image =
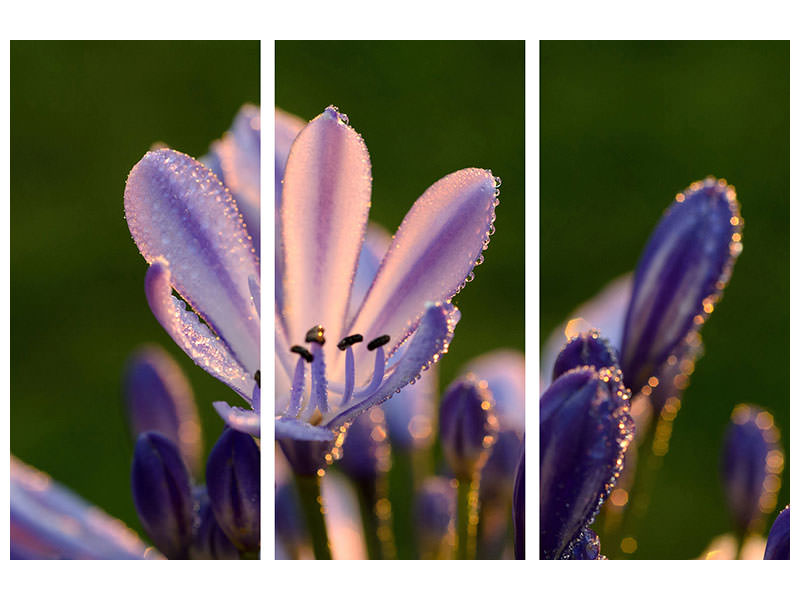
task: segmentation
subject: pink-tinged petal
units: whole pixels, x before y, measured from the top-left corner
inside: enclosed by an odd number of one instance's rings
[[[366,341],[388,333],[391,339],[388,355],[392,353],[414,329],[422,316],[426,302],[446,302],[460,290],[468,279],[487,244],[492,230],[497,200],[497,184],[490,171],[473,168],[458,171],[443,178],[434,184],[418,199],[404,219],[381,265],[374,282],[353,324],[346,333],[361,333]],[[355,364],[366,366],[363,356],[367,350],[359,348]],[[365,374],[361,371],[356,380],[361,380]]]
[[[429,303],[418,326],[392,371],[383,381],[378,390],[362,401],[353,405],[332,418],[325,426],[332,430],[351,422],[368,409],[387,400],[404,387],[420,378],[423,371],[428,369],[440,359],[441,355],[447,352],[456,325],[460,317],[460,313],[456,307],[449,303]]]
[[[298,441],[313,441],[322,442],[333,441],[336,437],[333,432],[329,429],[312,425],[308,422],[293,418],[285,417],[280,417],[275,419],[275,437],[277,440],[286,439]]]
[[[163,259],[156,259],[148,269],[145,279],[145,290],[147,299],[152,312],[161,325],[178,345],[196,364],[221,381],[225,383],[249,401],[252,382],[252,378],[231,353],[225,342],[213,334],[207,326],[201,322],[196,314],[186,309],[185,304],[171,294],[171,274],[169,266]]]
[[[10,466],[10,533],[11,559],[127,559],[164,558],[156,551],[146,546],[131,529],[54,481],[50,477],[12,456]]]
[[[276,108],[275,117],[275,222],[275,287],[276,307],[280,314],[283,309],[283,283],[284,261],[280,211],[282,199],[283,183],[287,159],[292,145],[295,139],[307,122],[300,118]]]
[[[226,424],[233,429],[256,437],[260,437],[260,417],[259,413],[236,406],[231,406],[227,403],[223,401],[218,401],[211,404]]]
[[[391,236],[387,231],[377,224],[369,223],[365,240],[360,253],[356,273],[353,284],[347,318],[347,322],[352,322],[366,295],[375,278],[383,258],[391,244]]]
[[[192,307],[224,340],[238,361],[252,374],[259,368],[259,318],[252,304],[248,281],[251,276],[260,282],[258,260],[234,200],[215,175],[201,164],[187,155],[171,150],[148,152],[131,171],[125,189],[125,210],[129,228],[144,258],[150,263],[162,257],[170,264],[171,284]]]
[[[252,236],[255,250],[260,254],[260,109],[254,105],[246,104],[239,111],[230,130],[223,135],[222,139],[212,145],[212,149],[218,158],[222,179],[233,195],[245,222],[248,233]]]
[[[368,152],[361,136],[348,126],[344,116],[330,106],[302,130],[294,142],[287,161],[280,218],[285,262],[283,315],[290,343],[302,343],[306,332],[312,326],[323,325],[327,338],[334,342],[324,348],[331,357],[336,350],[335,343],[341,338],[353,279],[366,228],[371,192],[371,170]]]
[[[596,295],[576,308],[564,322],[551,333],[541,352],[540,383],[542,393],[552,380],[553,369],[557,356],[569,338],[597,329],[618,353],[621,345],[625,317],[632,291],[632,273],[627,273],[616,278],[610,282]]]
[[[478,379],[486,381],[495,403],[495,413],[498,419],[501,431],[514,431],[522,435],[525,431],[525,359],[524,354],[518,351],[509,349],[501,349],[484,354],[469,362],[461,371],[461,376],[465,376],[469,373],[474,374]]]

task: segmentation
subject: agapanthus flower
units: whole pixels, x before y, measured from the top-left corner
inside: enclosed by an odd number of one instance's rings
[[[173,340],[202,368],[228,385],[247,401],[252,411],[220,401],[213,405],[230,427],[259,436],[260,417],[260,278],[258,246],[260,122],[257,108],[246,105],[237,117],[232,128],[204,160],[218,170],[213,171],[200,162],[182,153],[166,148],[149,152],[131,169],[125,189],[125,215],[132,235],[141,253],[150,265],[145,278],[145,291],[151,310]]]
[[[449,301],[470,280],[492,233],[499,181],[487,170],[472,168],[451,173],[430,187],[410,209],[379,265],[368,277],[357,271],[376,268],[359,260],[367,233],[371,188],[371,170],[368,152],[360,135],[349,126],[347,116],[330,107],[305,126],[293,141],[285,167],[277,229],[280,247],[276,251],[281,279],[276,285],[276,436],[296,470],[307,471],[337,457],[348,424],[371,407],[382,402],[413,381],[447,351],[460,312]],[[364,290],[355,284],[365,279],[371,283]]]
[[[666,399],[680,393],[701,349],[698,331],[712,313],[730,278],[735,261],[742,249],[742,220],[734,188],[724,180],[707,177],[679,193],[654,230],[640,258],[634,276],[626,275],[615,279],[594,298],[576,309],[568,321],[549,338],[542,353],[541,376],[543,386],[550,382],[555,359],[564,343],[564,335],[570,338],[595,328],[609,341],[619,360],[625,384],[635,394],[653,395],[654,403],[662,405]],[[658,390],[662,382],[668,385]]]
[[[131,529],[55,481],[49,476],[12,456],[10,466],[10,555],[12,559],[127,559],[164,558],[155,549],[147,547]]]

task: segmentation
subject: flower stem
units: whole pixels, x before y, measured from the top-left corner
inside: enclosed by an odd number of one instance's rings
[[[399,450],[392,453],[392,467],[389,472],[389,488],[388,493],[393,513],[393,525],[397,556],[400,559],[418,559],[412,511],[414,500],[414,492],[416,488],[414,484],[412,451]]]
[[[478,521],[478,499],[479,477],[476,473],[472,478],[466,478],[458,480],[457,515],[457,559],[462,560],[474,559],[476,548],[476,537]]]
[[[311,536],[315,559],[331,559],[331,553],[323,511],[321,491],[321,478],[317,476],[305,476],[297,475],[295,478],[297,483],[302,511],[305,517],[306,525]]]
[[[395,559],[395,551],[392,538],[391,523],[391,512],[390,505],[385,493],[381,493],[381,487],[385,491],[385,482],[375,481],[357,481],[356,485],[366,545],[369,559]]]

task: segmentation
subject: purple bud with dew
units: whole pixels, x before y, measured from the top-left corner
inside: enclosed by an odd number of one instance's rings
[[[133,499],[140,520],[146,533],[158,549],[171,559],[188,559],[188,552],[192,539],[192,515],[193,505],[189,474],[177,448],[168,438],[157,432],[148,432],[140,435],[135,445],[131,479]]]
[[[605,338],[600,337],[600,333],[596,329],[588,332],[583,332],[576,336],[569,339],[559,353],[555,361],[552,379],[556,379],[562,374],[576,367],[585,366],[592,366],[599,370],[603,367],[614,367],[619,368],[619,364],[615,350]]]
[[[471,480],[477,470],[481,468],[488,456],[488,451],[494,443],[499,424],[493,410],[494,403],[486,382],[471,376],[467,376],[454,381],[445,392],[440,405],[439,416],[439,432],[441,445],[446,459],[455,476],[461,480]]]
[[[388,471],[390,464],[390,445],[387,437],[385,420],[383,411],[378,407],[374,407],[360,416],[349,426],[342,449],[342,455],[338,464],[345,473],[354,480],[361,482],[374,482],[379,476]]]
[[[774,510],[781,485],[781,475],[784,463],[784,456],[779,444],[780,434],[774,423],[773,417],[768,411],[752,405],[740,404],[733,409],[731,420],[726,432],[721,460],[721,474],[726,501],[736,530],[741,533],[763,530],[765,516]]]
[[[211,507],[205,487],[195,489],[194,496],[195,503],[194,522],[194,532],[192,544],[190,551],[190,558],[197,560],[235,560],[240,558],[240,552],[221,529]]]
[[[516,474],[513,492],[512,509],[512,518],[514,525],[514,553],[516,559],[521,560],[525,559],[525,460],[524,439],[523,442],[523,448]]]
[[[676,198],[659,222],[647,243],[636,269],[632,294],[625,321],[620,361],[626,385],[636,394],[675,350],[688,333],[699,328],[713,311],[730,277],[734,263],[742,249],[741,237],[742,221],[734,189],[723,180],[710,177],[693,184]]]
[[[775,520],[770,530],[768,537],[764,556],[764,560],[790,560],[790,507],[787,505],[779,514]]]
[[[431,477],[424,482],[417,493],[415,500],[415,526],[422,559],[443,558],[449,558],[451,553],[455,535],[455,523],[456,491],[451,480],[441,477]]]
[[[587,366],[577,368],[562,375],[543,394],[540,401],[540,559],[569,558],[584,528],[592,523],[602,503],[611,491],[622,469],[625,453],[633,437],[633,420],[630,414],[630,395],[621,382],[621,374],[618,369],[601,369]]]
[[[129,423],[134,439],[144,432],[153,431],[160,433],[172,441],[179,449],[186,463],[193,472],[199,472],[203,452],[202,431],[192,391],[188,381],[179,366],[164,350],[157,346],[146,346],[134,353],[128,361],[125,369],[123,386]]]
[[[250,435],[231,429],[225,429],[209,455],[206,470],[206,483],[210,502],[218,523],[229,539],[241,550],[251,552],[258,551],[260,544],[260,449],[254,440]]]

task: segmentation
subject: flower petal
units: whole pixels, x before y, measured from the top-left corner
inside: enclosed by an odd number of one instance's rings
[[[171,273],[168,265],[164,260],[156,259],[148,269],[145,279],[146,296],[152,312],[161,325],[184,352],[199,366],[215,377],[228,385],[250,402],[251,379],[243,367],[232,355],[225,342],[214,335],[205,324],[200,321],[196,314],[186,309],[184,303],[171,294]]]
[[[260,112],[258,107],[250,104],[245,104],[237,114],[230,130],[224,134],[222,139],[212,145],[212,150],[216,154],[221,170],[222,179],[233,195],[244,220],[248,232],[251,236],[255,250],[260,256]]]
[[[275,420],[275,436],[276,440],[289,439],[300,441],[333,441],[335,437],[334,433],[329,429],[322,427],[316,427],[305,421],[297,419],[284,417],[280,417]]]
[[[50,477],[12,456],[10,467],[10,538],[12,559],[137,559],[162,557],[156,550],[147,548],[134,532],[118,520],[113,518],[54,481]]]
[[[218,401],[211,404],[227,425],[233,429],[256,437],[260,437],[260,416],[258,412],[246,409],[236,406],[231,406],[227,403],[223,401]]]
[[[353,284],[348,312],[347,322],[352,322],[366,295],[375,278],[383,258],[391,244],[391,235],[380,226],[373,223],[369,223],[365,240],[362,247]]]
[[[422,316],[426,302],[448,302],[464,285],[488,243],[495,212],[497,184],[490,171],[473,168],[460,170],[441,179],[430,187],[415,203],[402,222],[357,316],[347,333],[361,333],[367,341],[388,333],[391,339],[391,347],[387,352],[390,356],[414,329]],[[362,348],[357,350],[356,365],[366,365],[357,354],[367,352]],[[361,373],[356,380],[364,379]]]
[[[147,153],[130,172],[125,191],[125,210],[130,230],[143,256],[150,263],[161,257],[169,263],[171,271],[171,284],[225,342],[239,362],[251,374],[259,368],[259,319],[250,300],[249,276],[259,280],[258,260],[235,202],[213,173],[185,154],[166,149]]]
[[[289,340],[294,343],[301,343],[306,332],[311,326],[322,325],[330,339],[336,341],[340,339],[360,250],[365,233],[371,194],[371,170],[368,152],[361,136],[346,124],[346,118],[330,106],[303,129],[295,140],[287,161],[280,218],[285,262],[283,316]],[[335,353],[335,343],[326,348],[326,353]]]
[[[286,164],[291,147],[296,137],[307,123],[306,121],[276,108],[275,113],[275,214],[275,286],[276,308],[279,315],[283,311],[283,272],[284,268],[283,241],[280,216],[280,211],[282,202],[283,182]]]
[[[458,309],[447,301],[446,303],[429,303],[416,331],[393,370],[385,379],[377,391],[361,402],[351,406],[331,419],[325,426],[332,430],[351,422],[369,408],[386,400],[406,386],[421,377],[421,372],[428,369],[447,351],[460,315]]]
[[[730,277],[733,265],[741,249],[741,219],[734,189],[721,180],[710,178],[694,184],[676,199],[661,220],[651,236],[637,266],[631,300],[626,318],[620,360],[626,384],[635,394],[656,371],[689,331],[700,326],[712,311]]]

